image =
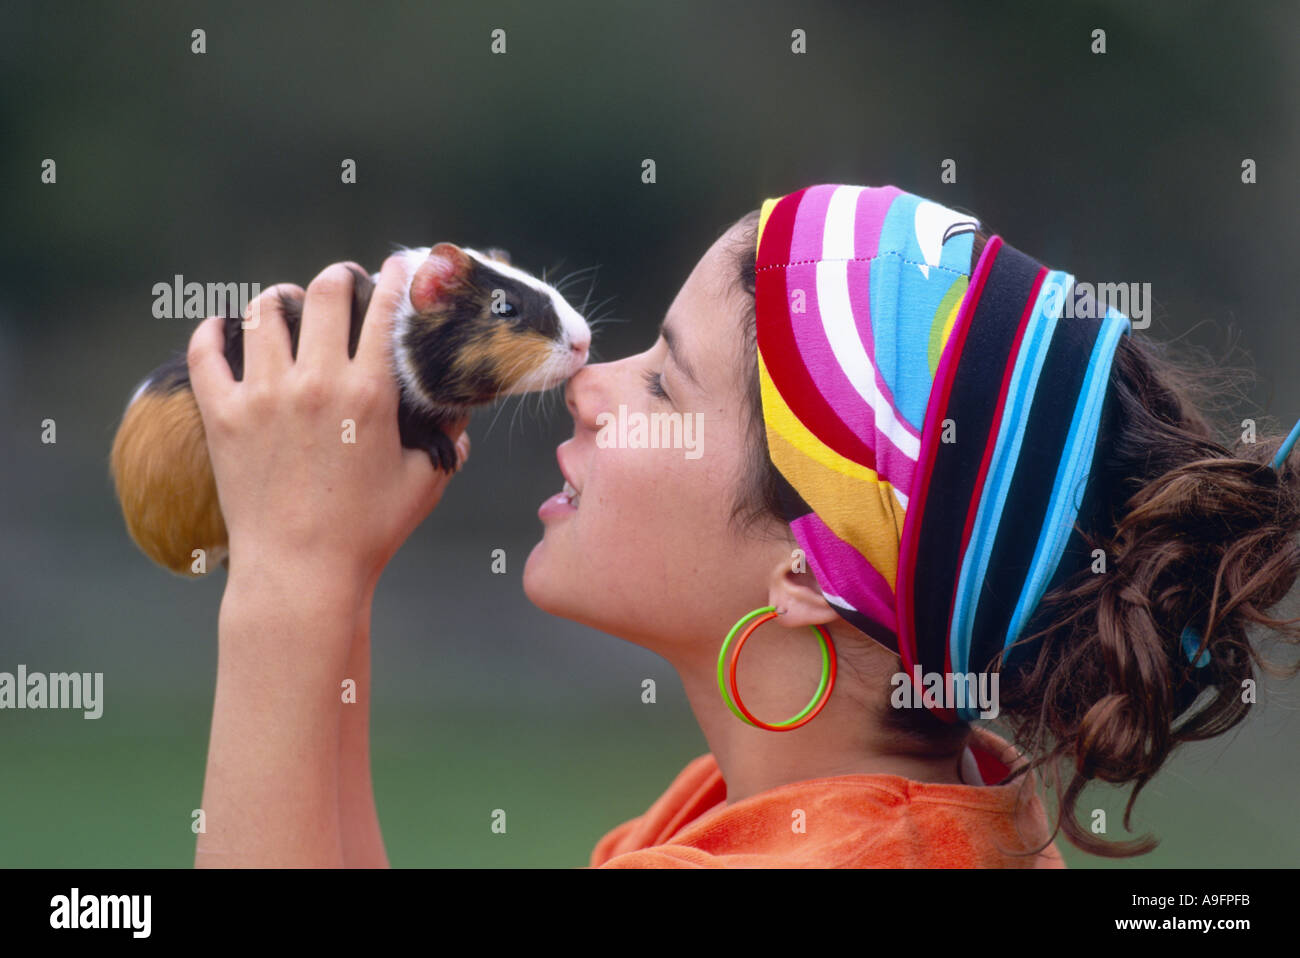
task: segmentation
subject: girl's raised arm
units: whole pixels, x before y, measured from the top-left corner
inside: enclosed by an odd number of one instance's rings
[[[450,476],[435,470],[425,452],[402,448],[398,430],[398,390],[390,365],[392,315],[407,280],[402,259],[392,257],[384,264],[354,359],[347,356],[353,276],[343,263],[326,268],[307,288],[296,361],[278,303],[282,287],[269,289],[250,305],[244,332],[245,378],[234,380],[222,354],[221,318],[208,319],[194,332],[187,357],[230,541],[229,576],[220,611],[217,685],[203,800],[205,828],[196,845],[197,866],[339,866],[353,861],[372,864],[382,849],[368,789],[368,721],[359,710],[341,714],[343,680],[357,680],[358,703],[345,708],[369,711],[369,609],[374,588],[386,562],[440,499]],[[463,425],[454,434],[461,463],[469,452]],[[362,763],[367,767],[366,785],[355,781]]]

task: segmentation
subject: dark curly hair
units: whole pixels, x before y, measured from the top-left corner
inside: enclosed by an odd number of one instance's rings
[[[1115,428],[1089,479],[1088,494],[1102,497],[1095,528],[1078,530],[1091,547],[1104,550],[1106,574],[1085,570],[1044,596],[1033,621],[1044,626],[1016,643],[1041,642],[1036,654],[1013,666],[998,659],[986,666],[1000,671],[1000,713],[1029,762],[1027,770],[1046,768],[1058,797],[1057,826],[1042,847],[1060,831],[1080,850],[1112,858],[1148,853],[1158,842],[1153,836],[1114,842],[1098,838],[1077,820],[1078,797],[1091,780],[1134,786],[1122,820],[1127,831],[1136,797],[1180,743],[1214,738],[1242,722],[1249,709],[1242,690],[1261,671],[1288,679],[1300,672],[1300,662],[1284,666],[1264,658],[1246,633],[1249,625],[1271,628],[1285,644],[1300,644],[1300,628],[1266,613],[1289,593],[1300,572],[1300,477],[1288,463],[1275,472],[1268,464],[1284,437],[1238,439],[1230,450],[1216,441],[1207,411],[1236,387],[1246,370],[1217,368],[1201,360],[1176,359],[1167,346],[1132,335],[1120,340],[1111,371]],[[783,528],[778,472],[768,456],[757,370],[754,301],[758,210],[735,223],[734,278],[747,299],[741,320],[749,425],[746,477],[737,491],[731,518],[746,530]],[[888,728],[945,751],[970,732],[967,723],[945,723],[925,709],[892,709],[885,703],[879,713]],[[1189,622],[1199,629],[1211,660],[1203,669],[1192,668],[1181,645],[1182,630]],[[971,260],[973,269],[989,235],[977,233]]]

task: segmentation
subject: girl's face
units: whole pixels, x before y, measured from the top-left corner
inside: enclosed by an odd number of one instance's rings
[[[575,423],[574,437],[558,446],[557,494],[566,477],[579,492],[575,508],[552,498],[540,510],[545,533],[527,559],[523,577],[524,592],[539,608],[641,644],[674,661],[695,652],[716,656],[718,643],[739,616],[767,602],[770,573],[793,548],[788,535],[765,540],[741,534],[729,518],[744,476],[748,416],[742,363],[756,360],[741,355],[741,324],[746,298],[737,281],[735,226],[701,258],[668,309],[659,337],[648,350],[622,360],[583,367],[565,386],[566,403]],[[705,629],[709,643],[691,643]]]

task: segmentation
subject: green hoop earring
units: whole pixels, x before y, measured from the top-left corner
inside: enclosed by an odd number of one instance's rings
[[[835,681],[837,661],[833,644],[827,632],[819,625],[808,626],[818,637],[821,645],[822,665],[821,681],[813,697],[801,711],[783,723],[766,723],[752,715],[741,700],[736,682],[736,667],[741,649],[752,633],[762,624],[778,616],[772,605],[753,610],[735,623],[723,643],[718,657],[717,676],[719,690],[728,707],[736,717],[754,726],[772,731],[788,731],[801,727],[817,715],[829,699]],[[734,638],[743,627],[744,631],[737,643],[728,668],[728,651]],[[728,674],[729,681],[724,681],[724,669]]]

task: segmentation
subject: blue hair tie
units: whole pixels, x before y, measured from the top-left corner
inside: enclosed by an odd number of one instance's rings
[[[1182,632],[1181,643],[1188,661],[1193,663],[1196,668],[1203,668],[1210,662],[1209,649],[1202,651],[1198,659],[1197,652],[1201,643],[1202,635],[1189,624]],[[1298,420],[1278,450],[1271,463],[1272,468],[1276,471],[1280,468],[1287,458],[1300,435],[1300,420]]]
[[[1198,631],[1189,625],[1182,632],[1182,647],[1189,662],[1193,662],[1196,668],[1204,668],[1210,660],[1208,649],[1202,651],[1200,657],[1196,658],[1197,651],[1200,645],[1202,637]]]
[[[1300,435],[1300,420],[1298,420],[1280,447],[1271,464],[1274,471],[1278,470],[1285,461]]]

